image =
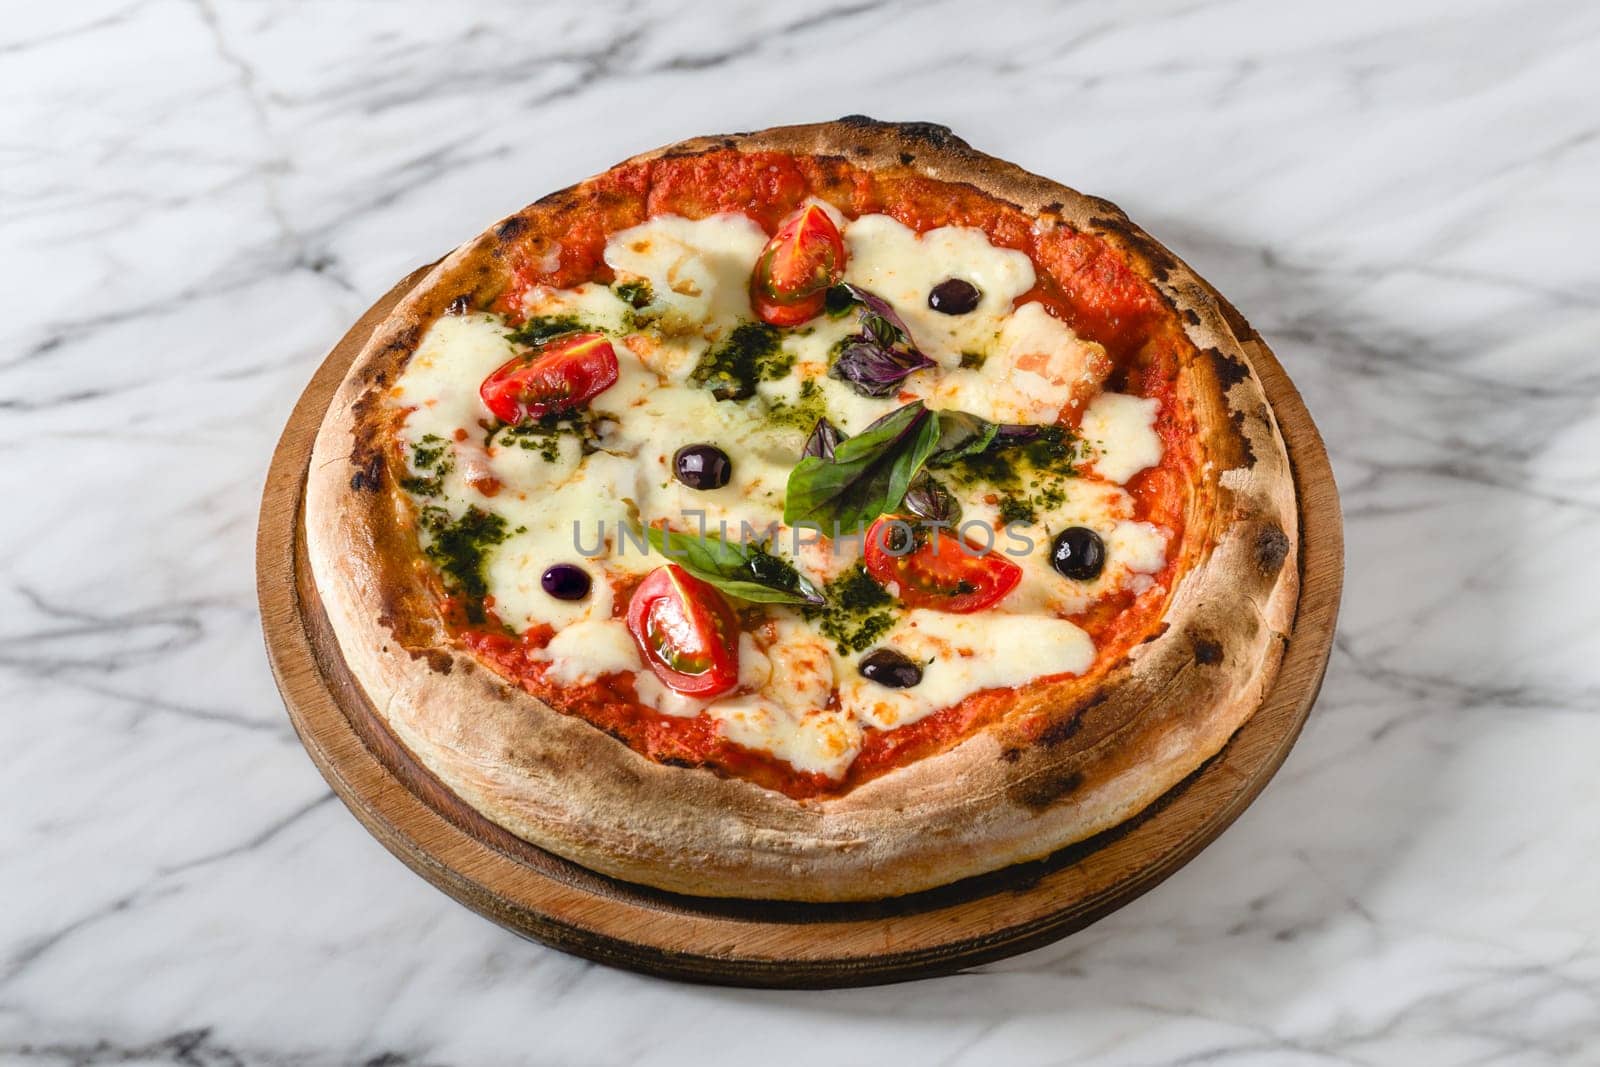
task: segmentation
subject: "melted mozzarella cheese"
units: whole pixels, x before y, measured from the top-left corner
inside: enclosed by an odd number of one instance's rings
[[[958,615],[919,609],[911,612],[885,636],[882,643],[923,664],[922,682],[908,689],[889,689],[849,671],[839,686],[840,705],[861,721],[884,730],[908,724],[984,690],[1018,686],[1039,677],[1065,673],[1080,674],[1093,662],[1094,647],[1086,632],[1072,623],[1061,619],[1004,615]]]
[[[626,625],[619,620],[596,618],[570,625],[558,631],[537,658],[550,661],[546,677],[561,684],[575,684],[592,682],[604,674],[638,671],[641,667],[637,646]]]
[[[607,287],[591,282],[570,290],[560,290],[534,286],[524,297],[523,308],[527,317],[548,317],[571,316],[580,320],[585,326],[615,334],[623,332],[629,307]]]
[[[1083,340],[1036,302],[1021,305],[1005,322],[990,353],[978,369],[953,368],[936,378],[913,376],[911,386],[935,408],[961,410],[999,423],[1053,424],[1102,380],[1109,366],[1102,345]]]
[[[1035,285],[1035,272],[1030,258],[1024,253],[991,245],[981,229],[943,226],[920,234],[887,215],[865,215],[846,225],[843,236],[847,252],[845,280],[861,286],[888,301],[905,322],[921,351],[947,368],[959,366],[963,352],[988,353],[1001,332],[1015,300]],[[929,294],[936,285],[954,277],[974,284],[981,294],[977,308],[966,314],[953,316],[934,311],[928,305]]]
[[[1079,427],[1082,438],[1092,451],[1094,471],[1104,478],[1122,485],[1139,472],[1160,462],[1163,454],[1162,440],[1153,428],[1159,411],[1159,402],[1155,399],[1106,392],[1095,398],[1086,411]]]
[[[749,277],[754,264],[769,238],[757,223],[742,214],[727,213],[696,220],[665,214],[610,236],[604,254],[605,262],[620,275],[648,280],[654,297],[649,308],[663,332],[670,334],[696,333],[709,340],[752,316],[748,298]]]
[[[406,419],[407,436],[415,442],[429,433],[451,441],[459,428],[476,426],[479,419],[490,417],[477,392],[483,379],[511,359],[518,350],[506,337],[507,330],[497,317],[485,314],[440,317],[428,330],[391,393],[392,404],[413,409]]]
[[[1129,571],[1141,574],[1150,574],[1161,570],[1166,564],[1166,548],[1170,533],[1162,527],[1146,522],[1122,521],[1115,524],[1105,540],[1108,558],[1117,561]]]
[[[706,712],[719,722],[725,735],[736,743],[772,754],[804,772],[821,773],[835,779],[841,777],[860,749],[861,727],[846,711],[826,707],[835,688],[835,666],[831,646],[802,621],[791,616],[780,618],[774,623],[775,637],[762,651],[769,670],[766,681],[752,692],[713,701]]]

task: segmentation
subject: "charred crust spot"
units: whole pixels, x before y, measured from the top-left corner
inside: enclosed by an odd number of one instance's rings
[[[429,668],[438,673],[447,675],[451,673],[454,665],[454,658],[448,651],[435,648],[427,651],[425,655]]]
[[[1171,253],[1142,230],[1130,223],[1116,206],[1105,201],[1095,201],[1109,210],[1107,216],[1092,218],[1091,225],[1116,235],[1126,249],[1139,255],[1157,281],[1166,282],[1172,272],[1178,268],[1178,261]]]
[[[1064,204],[1060,200],[1052,201],[1044,205],[1041,213],[1059,215],[1064,211]]]
[[[870,156],[872,151],[870,147],[864,144],[854,146],[852,150],[857,157],[865,157]]]
[[[528,226],[528,222],[520,214],[507,219],[496,228],[496,236],[503,240],[513,240],[524,232]]]
[[[1231,422],[1236,433],[1237,440],[1243,459],[1242,467],[1251,468],[1256,464],[1256,458],[1249,440],[1245,433],[1245,417],[1243,412],[1235,410],[1231,415]]]
[[[700,766],[693,761],[680,757],[669,756],[660,758],[658,762],[666,766],[689,769]]]
[[[902,165],[906,165],[908,166],[914,162],[915,158],[914,154],[909,152],[901,152],[899,155],[899,159]]]
[[[545,195],[535,202],[534,206],[565,210],[578,205],[578,198],[574,187],[568,187]],[[526,226],[526,222],[522,220],[520,216],[515,216],[502,226],[515,222],[519,225],[510,235],[500,233],[501,237],[513,237],[521,233]]]
[[[883,122],[858,113],[841,117],[838,121],[839,125],[857,129],[877,131],[884,130],[896,131],[904,137],[922,141],[936,148],[969,148],[966,142],[957,136],[946,126],[928,122]]]
[[[1249,378],[1249,368],[1239,359],[1213,347],[1205,350],[1205,354],[1210,358],[1217,377],[1225,394],[1234,385]]]
[[[1039,742],[1046,747],[1054,747],[1068,740],[1078,733],[1082,724],[1081,713],[1075,713],[1049,725],[1039,736]]]
[[[1192,326],[1199,326],[1202,320],[1197,311],[1191,307],[1185,307],[1181,309],[1182,317],[1186,323]]]
[[[1141,643],[1149,643],[1156,640],[1165,634],[1170,627],[1169,623],[1163,621],[1151,632],[1141,639]]]
[[[695,144],[691,144],[673,148],[662,153],[660,158],[664,160],[687,159],[708,155],[716,149],[712,147],[705,147]]]
[[[466,313],[470,307],[470,298],[469,294],[461,294],[454,298],[447,307],[447,314],[454,315],[461,315]]]
[[[722,139],[721,144],[723,148],[730,149],[734,149],[738,147],[738,141],[732,137],[727,137]]]
[[[381,488],[382,482],[381,478],[385,460],[381,452],[374,452],[362,463],[360,459],[352,459],[357,469],[350,479],[351,490],[376,492]]]
[[[1222,662],[1224,655],[1222,646],[1213,637],[1197,634],[1191,634],[1190,639],[1193,649],[1195,663],[1202,665],[1214,665]]]
[[[948,127],[939,124],[923,122],[893,124],[905,136],[920,140],[939,148],[953,147],[964,148],[969,147],[962,139],[954,135]]]
[[[1015,764],[1021,759],[1024,749],[1017,747],[1012,747],[1002,750],[1000,758],[1005,762],[1011,764]]]
[[[398,332],[388,341],[384,350],[389,353],[412,350],[420,338],[421,332],[419,327],[412,325]],[[386,377],[386,372],[379,371],[374,380],[381,383]]]
[[[1263,574],[1270,577],[1281,569],[1290,549],[1289,539],[1282,529],[1275,525],[1266,525],[1258,532],[1254,544],[1254,553],[1257,564]]]
[[[1072,771],[1060,773],[1039,775],[1019,783],[1009,791],[1010,798],[1020,805],[1036,812],[1049,808],[1073,792],[1084,781],[1081,772]]]

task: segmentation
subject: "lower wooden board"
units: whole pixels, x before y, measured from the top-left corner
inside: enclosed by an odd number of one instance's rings
[[[917,895],[868,904],[805,904],[701,899],[674,895],[606,878],[531,846],[484,819],[437,782],[390,736],[344,665],[309,573],[302,523],[304,485],[313,439],[337,386],[372,330],[428,269],[411,274],[368,310],[323,362],[290,417],[271,464],[258,527],[257,581],[268,656],[291,719],[309,754],[338,795],[368,830],[408,866],[457,900],[511,930],[563,950],[608,964],[677,979],[753,986],[818,987],[871,984],[937,975],[1034,948],[1082,928],[1155,886],[1217,837],[1258,794],[1288,754],[1317,695],[1332,644],[1343,574],[1342,526],[1337,495],[1324,446],[1300,397],[1271,352],[1258,339],[1245,343],[1286,437],[1300,498],[1301,590],[1295,622],[1275,685],[1260,708],[1219,754],[1133,821],[1047,858]]]

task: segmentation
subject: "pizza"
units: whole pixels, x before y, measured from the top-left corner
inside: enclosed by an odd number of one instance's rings
[[[462,801],[519,837],[606,876],[689,895],[823,902],[897,897],[1044,856],[1129,820],[1214,756],[1260,704],[1280,660],[1297,599],[1297,502],[1283,440],[1243,343],[1255,335],[1224,299],[1114,207],[974,150],[943,127],[850,119],[689,141],[633,158],[504,219],[436,265],[376,329],[339,388],[314,443],[303,516],[313,580],[344,660],[383,728]]]

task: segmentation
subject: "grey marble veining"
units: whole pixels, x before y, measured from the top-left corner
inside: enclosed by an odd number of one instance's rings
[[[0,28],[0,207],[0,545],[0,1062],[27,1064],[919,1063],[924,1064],[1574,1064],[1600,1061],[1600,254],[1600,7],[1586,3],[1273,4],[649,3],[320,4],[89,0],[10,6]],[[251,545],[259,490],[278,429],[323,351],[390,282],[527,201],[644,147],[690,135],[853,113],[943,121],[981,147],[1119,203],[1232,297],[1272,343],[1322,425],[1343,492],[1350,553],[1343,623],[1321,704],[1274,785],[1210,850],[1145,898],[1059,945],[944,980],[811,995],[691,988],[607,970],[514,939],[405,872],[331,797],[290,731],[261,655]]]

